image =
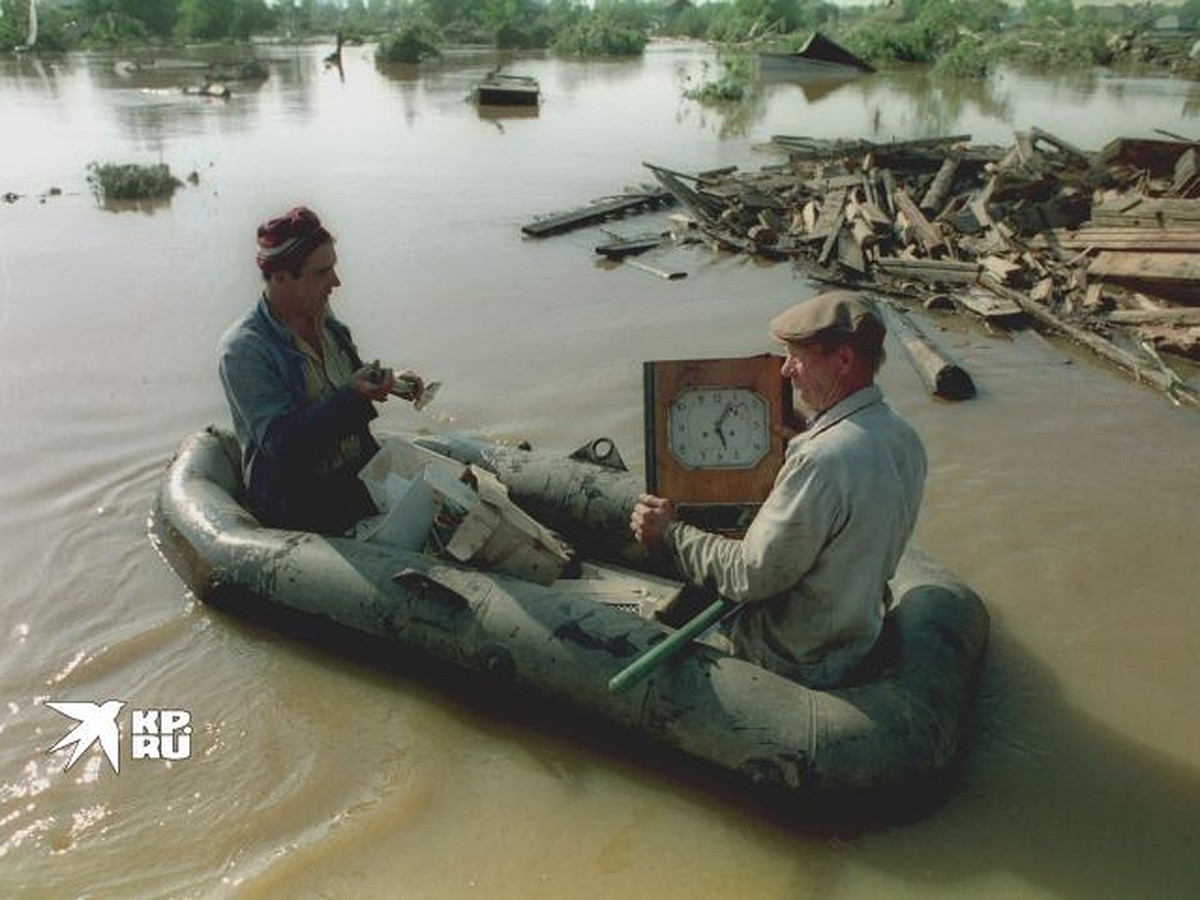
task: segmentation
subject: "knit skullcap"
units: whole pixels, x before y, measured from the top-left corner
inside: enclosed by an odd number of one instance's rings
[[[298,267],[315,248],[333,238],[314,212],[304,206],[297,206],[281,216],[275,217],[260,225],[257,230],[257,242],[256,263],[263,273],[268,275],[276,271]]]

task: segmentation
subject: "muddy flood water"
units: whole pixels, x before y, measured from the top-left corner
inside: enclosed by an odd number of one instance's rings
[[[225,101],[182,95],[174,82],[128,73],[103,56],[0,59],[0,191],[21,195],[0,212],[0,897],[629,898],[931,898],[1109,900],[1200,897],[1200,569],[1195,548],[1200,495],[1200,418],[1068,345],[1027,332],[992,333],[962,318],[939,318],[941,341],[975,377],[979,397],[955,405],[930,399],[897,344],[881,377],[886,396],[921,432],[931,464],[916,540],[980,592],[992,616],[991,639],[961,775],[945,803],[911,823],[835,830],[784,824],[726,794],[536,714],[512,718],[415,672],[394,672],[252,625],[196,603],[146,540],[146,519],[166,460],[189,432],[229,420],[215,372],[215,344],[224,327],[257,297],[253,226],[301,201],[314,207],[337,236],[342,287],[333,300],[366,355],[414,368],[445,385],[428,410],[388,403],[378,430],[474,430],[568,452],[600,434],[613,438],[632,468],[642,469],[642,360],[754,354],[771,349],[764,323],[816,289],[792,267],[681,247],[655,262],[689,272],[679,281],[597,261],[598,228],[539,241],[521,237],[522,223],[647,180],[643,160],[686,171],[769,163],[771,134],[905,138],[957,133],[1007,146],[1015,129],[1039,126],[1089,150],[1121,136],[1200,133],[1200,94],[1186,82],[1104,77],[1049,82],[1007,74],[968,88],[885,74],[816,90],[769,83],[746,108],[722,114],[683,99],[682,90],[714,69],[709,49],[663,45],[630,63],[520,59],[507,70],[539,77],[545,101],[536,116],[485,116],[464,98],[493,57],[462,55],[418,71],[379,72],[368,48],[346,48],[343,77],[321,65],[329,46],[259,48],[271,77]],[[182,709],[192,717],[188,755],[169,763],[124,758],[118,775],[95,747],[66,772],[67,750],[49,751],[70,726],[46,701],[112,699],[131,709]],[[179,177],[196,174],[166,205],[122,212],[100,208],[85,183],[90,162],[166,162]],[[610,224],[632,234],[662,219]]]

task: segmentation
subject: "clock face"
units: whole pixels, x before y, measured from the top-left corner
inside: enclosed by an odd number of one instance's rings
[[[668,409],[668,444],[671,454],[683,465],[696,469],[749,469],[757,465],[766,455],[771,445],[768,403],[759,393],[746,388],[712,387],[697,387],[683,391],[674,397]]]

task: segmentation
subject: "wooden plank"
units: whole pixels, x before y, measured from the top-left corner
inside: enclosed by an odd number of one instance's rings
[[[1098,250],[1138,250],[1146,252],[1173,251],[1200,252],[1200,222],[1196,228],[1162,228],[1155,225],[1148,227],[1091,226],[1074,231],[1066,229],[1055,229],[1047,236],[1040,236],[1027,242],[1028,246],[1037,249],[1056,246],[1072,250],[1091,248]]]
[[[1089,164],[1093,156],[1060,138],[1036,126],[1031,128],[1030,135],[1034,148],[1040,142],[1048,143],[1067,155],[1075,157],[1078,163]]]
[[[639,254],[662,244],[667,238],[667,233],[653,233],[630,237],[622,237],[609,233],[613,240],[595,247],[595,252],[610,258],[620,258],[626,256]]]
[[[824,265],[827,261],[831,253],[836,246],[845,220],[845,207],[843,203],[839,208],[836,215],[832,229],[826,238],[818,257],[818,263]]]
[[[977,263],[965,261],[917,259],[902,259],[891,257],[882,257],[875,260],[874,267],[890,277],[910,278],[924,283],[941,284],[973,284],[977,278],[980,268]]]
[[[1168,252],[1159,253],[1102,251],[1093,258],[1087,268],[1087,274],[1105,279],[1168,281],[1200,281],[1200,257],[1190,253]]]
[[[810,237],[814,239],[826,239],[837,231],[844,220],[847,190],[843,188],[833,193],[829,194],[819,208],[816,222],[810,233]]]
[[[1116,203],[1104,203],[1092,207],[1091,220],[1093,224],[1099,224],[1123,226],[1168,227],[1176,226],[1191,227],[1200,224],[1200,199],[1139,197],[1132,200],[1122,200]]]
[[[838,262],[842,265],[865,275],[867,269],[864,248],[847,229],[844,227],[839,229],[836,242]]]
[[[1176,161],[1174,169],[1174,180],[1172,184],[1172,193],[1180,197],[1194,197],[1198,186],[1198,176],[1200,176],[1200,166],[1195,146],[1186,149]]]
[[[1177,378],[1161,369],[1145,365],[1135,356],[1117,347],[1109,341],[1093,332],[1065,321],[1040,304],[1034,302],[1023,292],[1007,287],[985,272],[980,279],[981,284],[1001,297],[1012,300],[1036,320],[1045,326],[1064,334],[1134,377],[1137,381],[1144,381],[1166,392],[1178,401],[1200,408],[1200,396],[1190,390],[1181,389]]]
[[[965,291],[955,295],[955,299],[971,312],[987,320],[1008,319],[1019,317],[1024,315],[1022,308],[1009,299],[1000,297],[990,292],[972,286]]]
[[[927,252],[932,253],[945,245],[945,241],[941,233],[924,215],[904,188],[897,188],[893,196],[896,207],[909,223],[916,231],[918,239]]]
[[[1022,270],[1021,265],[1009,259],[994,255],[979,258],[978,262],[982,269],[993,274],[1003,282],[1012,282]]]
[[[539,218],[522,226],[522,232],[533,237],[544,237],[583,227],[633,212],[664,206],[674,202],[674,198],[670,192],[660,189],[599,200],[580,208]]]
[[[1154,324],[1188,326],[1200,326],[1200,308],[1165,308],[1161,309],[1138,309],[1114,310],[1104,315],[1102,319],[1118,324]]]
[[[849,188],[861,186],[861,175],[854,174],[815,178],[804,182],[805,187],[818,194],[829,194],[836,191],[846,192]]]
[[[971,139],[970,133],[932,138],[896,141],[885,143],[877,143],[867,140],[825,139],[802,136],[784,135],[772,135],[771,141],[789,152],[792,156],[813,159],[831,158],[846,156],[858,156],[870,151],[927,148],[935,148],[953,144],[968,143]]]

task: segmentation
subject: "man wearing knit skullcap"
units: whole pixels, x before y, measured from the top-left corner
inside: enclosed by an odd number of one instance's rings
[[[735,654],[816,689],[829,687],[862,677],[872,665],[889,598],[887,586],[914,528],[927,469],[924,449],[916,432],[886,405],[873,377],[884,359],[885,325],[871,302],[856,293],[832,290],[793,306],[771,321],[770,333],[786,350],[781,374],[790,380],[808,422],[806,430],[791,439],[773,488],[741,539],[712,534],[678,520],[672,501],[647,494],[640,497],[629,522],[636,538],[652,548],[665,550],[683,577],[697,585],[710,585],[736,608],[722,626]]]
[[[330,312],[331,292],[339,286],[333,237],[312,210],[299,206],[258,226],[256,259],[264,289],[256,304],[228,329],[219,344],[219,372],[241,448],[246,505],[264,525],[339,535],[376,510],[357,472],[378,449],[367,424],[377,415],[375,404],[386,401],[398,377],[389,369],[363,364],[347,327]],[[419,397],[424,385],[416,374],[406,371],[399,376],[413,386],[413,397]]]

